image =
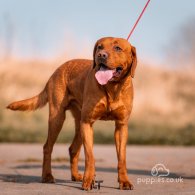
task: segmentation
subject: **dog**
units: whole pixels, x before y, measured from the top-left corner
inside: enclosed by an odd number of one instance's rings
[[[89,190],[93,187],[95,172],[95,164],[93,152],[93,130],[92,125],[97,120],[115,120],[115,130],[114,134],[118,161],[118,176],[119,188],[125,190],[129,190],[133,189],[133,185],[128,178],[126,164],[126,146],[128,135],[128,120],[132,109],[133,101],[133,89],[132,78],[134,77],[137,64],[136,48],[130,44],[127,40],[121,38],[105,37],[96,42],[93,53],[93,60],[81,59],[75,59],[67,62],[60,66],[53,74],[48,81],[45,87],[41,93],[29,99],[14,102],[7,106],[7,108],[13,110],[26,111],[35,110],[44,106],[48,103],[49,109],[48,136],[43,148],[44,155],[43,159],[42,178],[42,182],[51,183],[55,182],[51,169],[51,155],[54,144],[63,125],[66,110],[70,110],[75,120],[75,135],[69,149],[71,169],[71,179],[74,181],[82,181],[82,189]],[[78,172],[78,161],[80,150],[83,143],[85,155],[85,167],[84,176]]]

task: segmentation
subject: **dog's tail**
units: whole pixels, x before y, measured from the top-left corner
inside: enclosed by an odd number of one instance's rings
[[[41,92],[41,93],[36,96],[33,97],[28,99],[15,102],[12,103],[7,106],[7,109],[10,109],[16,111],[16,110],[23,111],[29,111],[33,110],[33,111],[39,108],[41,108],[46,105],[47,101],[48,103],[48,98],[46,88]]]

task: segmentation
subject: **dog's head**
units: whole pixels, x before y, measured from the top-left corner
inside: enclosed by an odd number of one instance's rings
[[[137,60],[136,51],[135,47],[130,44],[127,40],[120,38],[106,37],[97,41],[94,48],[93,57],[94,63],[93,68],[95,68],[96,74],[96,78],[100,84],[105,85],[109,80],[110,82],[114,81],[116,82],[129,75],[133,78],[135,74],[135,70],[137,65]]]

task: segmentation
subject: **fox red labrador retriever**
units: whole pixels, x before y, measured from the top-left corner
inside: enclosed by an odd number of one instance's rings
[[[118,180],[120,189],[133,189],[133,184],[128,180],[126,165],[126,146],[128,134],[128,120],[132,109],[133,97],[133,89],[132,78],[134,76],[137,63],[136,50],[127,40],[120,38],[107,37],[98,40],[94,47],[93,60],[81,59],[72,60],[65,63],[55,71],[47,83],[43,91],[38,95],[28,99],[11,103],[7,108],[14,110],[19,110],[23,111],[30,110],[35,110],[44,106],[48,101],[49,107],[49,123],[47,140],[43,148],[44,152],[42,176],[42,181],[50,183],[54,182],[54,178],[51,169],[51,156],[52,150],[65,119],[65,111],[70,110],[75,120],[76,131],[73,141],[69,149],[70,157],[72,181],[83,181],[82,186],[83,190],[89,190],[93,186],[95,171],[95,164],[93,152],[93,130],[92,125],[97,120],[115,120],[115,134],[114,132],[118,162]],[[85,166],[84,177],[78,171],[78,160],[82,142],[84,146],[85,158]]]

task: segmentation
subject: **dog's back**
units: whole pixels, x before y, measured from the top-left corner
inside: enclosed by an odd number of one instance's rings
[[[15,111],[17,110],[21,111],[25,111],[36,110],[36,109],[41,108],[46,105],[49,100],[54,97],[65,96],[63,95],[67,96],[66,105],[67,106],[73,95],[79,99],[82,99],[82,94],[84,87],[85,80],[89,71],[91,70],[93,65],[92,66],[93,61],[92,60],[80,59],[74,59],[76,60],[71,60],[65,63],[58,68],[56,70],[52,75],[48,81],[43,91],[37,95],[31,98],[15,102],[12,103],[7,106],[7,108]],[[68,92],[72,92],[69,95]]]

